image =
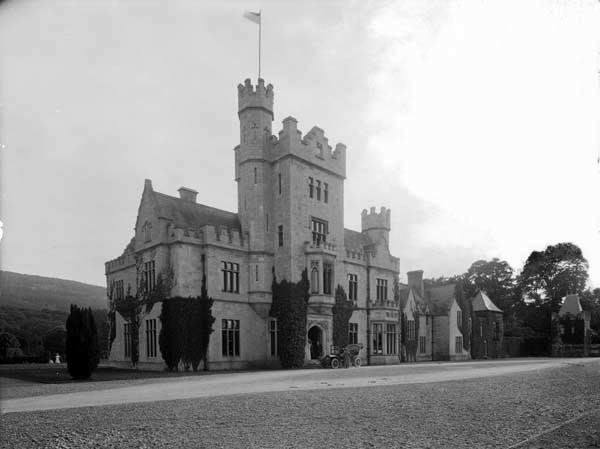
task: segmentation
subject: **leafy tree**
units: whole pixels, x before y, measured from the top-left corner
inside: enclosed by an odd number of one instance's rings
[[[65,354],[66,338],[66,330],[62,326],[56,328],[52,330],[44,336],[43,341],[44,346],[45,350],[51,354],[51,356],[57,353],[61,354]]]
[[[284,279],[278,283],[273,269],[272,297],[273,297],[270,314],[278,320],[278,341],[279,357],[283,368],[295,368],[302,367],[304,363],[305,353],[308,302],[310,297],[309,290],[309,283],[306,269],[302,271],[301,279],[298,283],[290,282]]]
[[[485,291],[495,304],[504,311],[510,310],[515,300],[515,281],[513,269],[507,262],[494,257],[491,261],[479,260],[472,264],[464,276],[466,283],[464,284],[466,297],[471,298],[480,290]]]
[[[91,309],[82,309],[75,305],[71,305],[71,311],[66,323],[67,336],[66,339],[66,348],[67,364],[68,370],[71,376],[76,379],[88,379],[96,368],[99,362],[99,354],[97,329]]]
[[[0,359],[9,358],[22,355],[21,346],[19,341],[16,336],[10,333],[6,332],[2,332],[0,335]]]
[[[338,284],[335,294],[335,303],[332,310],[333,318],[333,345],[338,346],[340,349],[348,345],[349,333],[349,321],[354,309],[353,301],[347,299],[346,293],[343,287]]]
[[[598,335],[600,335],[600,287],[593,290],[587,289],[581,293],[580,297],[580,301],[582,306],[585,311],[589,311],[591,315],[591,319],[590,326],[594,332]]]
[[[588,277],[588,263],[579,247],[571,243],[560,243],[555,245],[548,246],[544,251],[533,251],[526,261],[518,280],[518,286],[522,295],[526,298],[540,306],[547,306],[551,312],[558,312],[562,298],[571,293],[580,293],[584,290]]]
[[[214,301],[212,298],[208,296],[206,285],[206,275],[204,275],[202,282],[199,310],[199,337],[200,359],[204,361],[204,369],[208,370],[207,361],[208,363],[208,350],[210,339],[210,337],[214,330],[213,325],[216,319],[212,313],[212,308]],[[196,372],[198,364],[193,362],[192,367]]]

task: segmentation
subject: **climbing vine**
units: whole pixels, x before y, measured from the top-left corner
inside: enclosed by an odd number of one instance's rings
[[[353,301],[347,299],[346,293],[343,287],[338,284],[335,294],[335,304],[332,309],[333,319],[333,345],[342,348],[348,345],[349,333],[349,321],[354,310],[354,306]]]
[[[160,317],[161,323],[161,330],[159,336],[159,345],[162,356],[167,366],[170,371],[177,371],[181,361],[186,370],[190,367],[196,372],[201,361],[204,361],[204,370],[208,369],[207,360],[208,348],[215,318],[212,314],[213,299],[208,296],[206,288],[206,279],[204,275],[202,283],[201,295],[194,298],[173,297],[162,302],[162,308]]]
[[[308,301],[310,297],[309,290],[309,284],[306,269],[302,271],[300,282],[295,283],[284,280],[278,283],[273,268],[272,301],[270,315],[278,320],[278,341],[279,357],[283,368],[295,368],[302,367],[304,363],[306,339],[307,313]]]

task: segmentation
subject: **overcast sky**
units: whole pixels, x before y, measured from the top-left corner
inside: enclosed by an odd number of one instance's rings
[[[104,262],[120,255],[131,237],[145,177],[152,179],[155,190],[176,196],[180,185],[197,189],[199,202],[235,212],[237,207],[233,148],[239,141],[236,84],[257,76],[257,26],[241,16],[246,8],[263,11],[263,78],[275,86],[275,135],[287,115],[295,116],[303,133],[318,124],[332,143],[343,142],[348,148],[345,212],[346,227],[359,230],[361,209],[384,206],[392,208],[391,250],[401,261],[402,279],[408,270],[424,269],[426,277],[463,273],[475,260],[500,257],[519,270],[531,251],[566,240],[578,244],[589,261],[591,284],[600,287],[600,170],[597,162],[600,145],[600,1],[553,0],[441,1],[231,1],[97,0],[57,1],[9,0],[0,4],[0,76],[1,210],[5,236],[0,244],[2,269],[64,278],[104,285]]]

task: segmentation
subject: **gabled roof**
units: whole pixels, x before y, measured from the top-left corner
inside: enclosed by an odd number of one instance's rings
[[[433,287],[427,289],[425,293],[426,299],[430,306],[431,313],[434,315],[447,315],[449,312],[455,297],[454,298],[455,284],[448,284],[448,285]]]
[[[349,249],[362,249],[366,246],[374,244],[373,243],[367,234],[364,234],[360,232],[348,229],[344,229],[344,246]]]
[[[424,314],[429,314],[429,308],[427,303],[419,294],[416,289],[410,288],[404,288],[399,291],[400,307],[402,310],[406,307],[411,291],[416,305],[417,312]]]
[[[481,311],[487,311],[498,312],[502,313],[502,310],[497,307],[491,300],[483,291],[479,291],[476,296],[471,299],[473,310],[474,312]]]
[[[234,229],[241,229],[239,218],[237,214],[208,206],[181,199],[157,192],[154,193],[157,204],[157,212],[160,217],[166,218],[172,220],[175,225],[186,228],[198,228],[205,225],[222,226]]]
[[[559,311],[559,316],[563,316],[569,314],[576,316],[583,311],[578,295],[573,294],[571,295],[567,295]]]

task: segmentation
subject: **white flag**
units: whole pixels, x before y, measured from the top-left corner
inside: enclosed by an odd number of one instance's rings
[[[256,13],[257,12],[246,11],[243,15],[244,17],[253,22],[257,24],[260,24],[261,22],[261,14],[260,12]]]

